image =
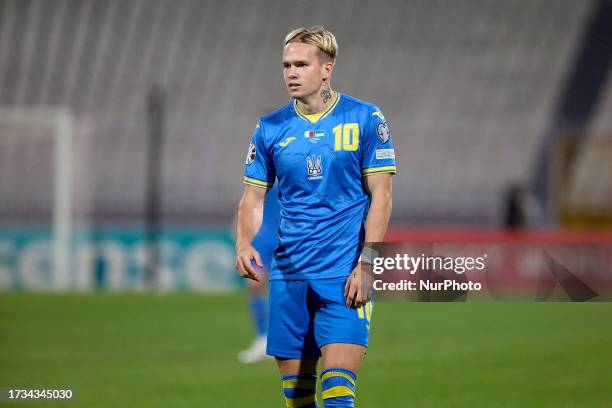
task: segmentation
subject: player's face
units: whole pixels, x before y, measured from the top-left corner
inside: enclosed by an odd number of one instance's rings
[[[295,98],[304,98],[319,92],[322,86],[324,80],[330,77],[333,65],[331,62],[321,61],[319,54],[319,49],[315,46],[309,44],[299,43],[290,43],[284,48],[282,61],[283,67],[283,77],[287,88],[291,96]]]

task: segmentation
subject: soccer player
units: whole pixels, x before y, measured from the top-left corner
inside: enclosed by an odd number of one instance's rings
[[[260,281],[248,280],[247,283],[250,294],[250,300],[249,304],[252,318],[255,326],[256,336],[254,340],[249,348],[238,353],[238,360],[246,364],[260,361],[266,359],[266,352],[268,321],[267,278],[272,258],[273,253],[278,244],[279,211],[278,196],[278,189],[276,185],[270,189],[264,202],[263,217],[260,227],[253,241],[252,245],[260,255],[263,266],[261,270],[261,277]]]
[[[371,310],[371,278],[372,250],[363,243],[383,241],[391,211],[391,176],[396,170],[394,152],[388,125],[378,106],[332,90],[331,81],[337,50],[336,39],[332,33],[319,26],[295,29],[286,36],[282,56],[283,78],[292,101],[274,112],[263,116],[256,127],[248,150],[244,181],[246,185],[238,208],[236,268],[241,276],[258,281],[262,278],[250,262],[262,266],[261,256],[252,245],[256,222],[262,209],[266,192],[277,178],[281,212],[279,243],[272,260],[269,287],[270,314],[267,353],[275,357],[280,371],[285,399],[287,407],[316,407],[315,389],[317,360],[321,357],[322,396],[325,407],[354,407],[356,376],[368,344]]]

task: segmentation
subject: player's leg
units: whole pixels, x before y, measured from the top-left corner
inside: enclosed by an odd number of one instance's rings
[[[268,308],[267,285],[267,273],[263,273],[259,282],[251,280],[248,280],[248,285],[250,293],[250,308],[255,327],[257,337],[267,337],[268,325]]]
[[[363,358],[365,354],[366,348],[359,345],[343,343],[331,343],[321,347],[322,357],[322,369],[321,373],[322,391],[323,400],[326,408],[339,407],[354,407],[355,392],[356,386],[356,377]]]
[[[319,298],[319,306],[315,318],[315,330],[317,341],[321,347],[322,359],[322,370],[321,374],[323,402],[326,408],[337,407],[354,407],[357,374],[365,353],[368,344],[370,319],[372,308],[371,302],[367,305],[354,310],[346,306],[343,289],[347,278],[312,280],[314,290]]]
[[[298,359],[276,358],[281,378],[286,405],[288,407],[318,407],[316,400],[316,386],[317,376],[316,372],[317,358]]]
[[[268,324],[268,309],[267,286],[267,273],[263,273],[262,278],[259,282],[248,279],[247,282],[250,298],[249,305],[252,319],[255,327],[256,337],[249,348],[238,353],[238,359],[243,363],[251,363],[260,361],[266,358],[266,351]]]
[[[317,407],[316,398],[316,364],[320,353],[314,335],[314,303],[310,301],[308,281],[294,281],[272,280],[269,287],[270,311],[270,319],[268,337],[267,353],[276,358],[281,376],[284,397],[287,407]]]
[[[331,343],[321,347],[322,359],[322,368],[323,370],[335,367],[342,367],[347,369],[356,373],[359,369],[366,352],[366,348],[360,345],[344,343]]]

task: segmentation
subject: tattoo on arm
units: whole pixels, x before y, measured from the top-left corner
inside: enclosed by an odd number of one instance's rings
[[[323,99],[323,103],[327,103],[330,98],[331,100],[332,93],[331,95],[331,90],[328,88],[322,89],[320,95]]]

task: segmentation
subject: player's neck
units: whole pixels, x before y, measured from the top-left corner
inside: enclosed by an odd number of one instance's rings
[[[337,92],[329,88],[323,88],[319,91],[311,95],[307,96],[303,98],[296,98],[298,108],[302,114],[308,115],[313,114],[324,112],[329,106],[333,104],[337,96]]]

